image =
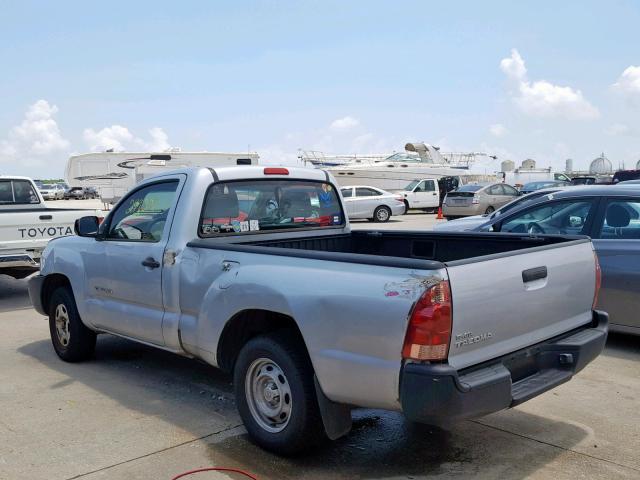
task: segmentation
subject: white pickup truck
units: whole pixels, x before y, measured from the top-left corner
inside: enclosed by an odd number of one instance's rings
[[[421,209],[430,212],[435,212],[441,204],[440,188],[438,179],[432,178],[426,179],[416,179],[412,181],[402,190],[394,191],[403,197],[407,212],[410,209]]]
[[[51,239],[63,236],[72,235],[75,220],[86,215],[102,216],[101,210],[73,209],[59,209],[46,207],[42,196],[31,178],[14,176],[0,176],[0,274],[8,275],[18,279],[26,277],[39,269],[39,262],[41,254],[47,244]]]
[[[593,310],[601,280],[590,238],[577,236],[407,231],[351,231],[338,188],[330,174],[318,169],[246,166],[178,170],[147,179],[126,194],[101,225],[94,216],[76,222],[77,235],[50,242],[43,254],[40,274],[29,279],[29,292],[36,311],[48,317],[53,348],[64,361],[80,361],[92,357],[98,333],[114,334],[203,361],[233,373],[238,410],[252,439],[265,448],[287,455],[345,435],[351,427],[351,408],[362,407],[402,411],[408,420],[443,425],[512,407],[569,380],[601,352],[607,336],[608,314]]]

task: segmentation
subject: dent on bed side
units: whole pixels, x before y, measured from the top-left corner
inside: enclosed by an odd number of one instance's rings
[[[409,298],[415,300],[427,289],[439,283],[444,277],[440,274],[424,275],[414,272],[412,272],[407,279],[396,282],[387,282],[383,288],[385,297],[390,297]]]

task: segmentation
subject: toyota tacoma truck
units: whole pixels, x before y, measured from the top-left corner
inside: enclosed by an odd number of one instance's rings
[[[178,170],[145,180],[128,193],[101,224],[94,216],[77,220],[76,235],[51,241],[42,255],[40,274],[29,279],[30,296],[37,311],[48,318],[53,347],[62,360],[74,362],[91,358],[98,334],[109,333],[203,361],[232,373],[238,409],[251,438],[262,447],[281,454],[292,454],[346,434],[351,426],[351,409],[361,407],[401,411],[411,421],[444,426],[518,405],[570,379],[602,351],[607,335],[608,316],[593,309],[600,283],[599,267],[589,238],[577,236],[399,231],[351,231],[336,181],[325,171],[294,168],[248,166]]]
[[[5,274],[18,279],[31,275],[39,269],[39,260],[42,252],[50,239],[73,234],[74,220],[87,215],[102,216],[101,210],[74,209],[63,209],[46,207],[41,193],[32,180],[26,177],[8,176],[0,176],[0,274]]]

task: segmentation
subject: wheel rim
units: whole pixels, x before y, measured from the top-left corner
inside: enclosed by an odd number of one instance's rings
[[[69,323],[69,317],[67,309],[64,304],[60,304],[56,307],[55,316],[55,323],[56,333],[59,341],[61,345],[65,347],[68,346],[70,338]]]
[[[245,393],[249,409],[254,420],[265,430],[272,433],[282,432],[289,422],[292,409],[292,400],[291,391],[288,381],[281,368],[271,360],[264,357],[253,361],[247,371],[245,379]]]
[[[382,208],[380,209],[379,209],[376,215],[377,219],[381,221],[386,221],[389,217],[389,215],[386,209]]]

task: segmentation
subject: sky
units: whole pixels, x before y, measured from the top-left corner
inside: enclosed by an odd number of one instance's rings
[[[566,158],[573,158],[574,167],[584,168],[603,151],[615,166],[634,167],[640,156],[640,1],[441,2],[419,1],[256,1],[252,2],[186,1],[33,2],[0,0],[0,172],[38,177],[61,177],[70,154],[104,150],[151,151],[179,148],[185,151],[257,151],[264,163],[294,163],[300,149],[337,154],[401,152],[406,142],[425,141],[448,151],[483,151],[520,164],[526,157],[563,171]]]

